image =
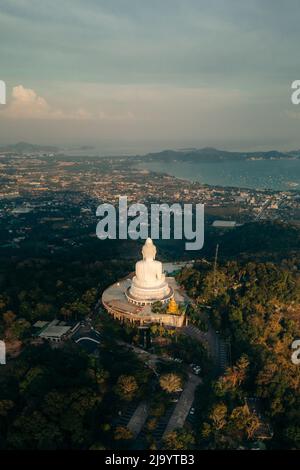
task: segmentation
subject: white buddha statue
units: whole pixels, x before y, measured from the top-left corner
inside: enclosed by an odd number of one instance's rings
[[[170,288],[167,283],[163,271],[161,262],[155,260],[156,252],[156,248],[151,238],[147,238],[142,250],[143,260],[137,262],[135,268],[135,274],[129,292],[130,296],[138,300],[160,300],[169,295],[170,293]]]

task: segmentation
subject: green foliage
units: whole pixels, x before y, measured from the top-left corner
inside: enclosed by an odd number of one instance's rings
[[[165,436],[163,443],[163,448],[169,450],[185,450],[192,449],[195,442],[195,439],[193,433],[184,429],[179,429],[181,430],[176,430],[169,433]]]
[[[291,363],[291,345],[294,339],[300,337],[299,313],[300,309],[300,278],[295,263],[291,266],[286,261],[279,265],[271,262],[244,262],[229,261],[219,264],[215,278],[212,265],[200,265],[185,271],[181,279],[185,287],[192,293],[196,302],[200,304],[204,303],[212,307],[207,311],[214,327],[230,338],[234,363],[210,390],[210,408],[213,414],[209,415],[204,409],[200,409],[204,422],[202,430],[203,445],[221,448],[235,448],[240,445],[247,445],[247,441],[251,440],[259,426],[252,412],[243,408],[247,396],[256,396],[261,398],[266,416],[274,430],[273,446],[282,441],[288,447],[299,446],[297,423],[300,417],[299,413],[300,397],[300,370]],[[223,405],[227,410],[220,422],[225,424],[222,433],[215,422]]]
[[[46,345],[36,347],[28,347],[21,357],[14,362],[14,366],[5,372],[0,371],[0,427],[5,429],[6,447],[16,449],[76,448],[87,447],[92,440],[95,429],[92,423],[92,416],[101,405],[103,394],[99,389],[96,378],[87,373],[89,362],[88,358],[80,352],[76,346],[59,350],[52,350]]]
[[[171,344],[165,349],[172,357],[180,359],[186,364],[196,364],[200,366],[203,374],[207,374],[211,368],[211,361],[208,355],[207,348],[201,343],[195,339],[179,333],[173,338]]]
[[[164,309],[164,307],[162,303],[163,302],[157,301],[155,302],[151,305],[151,309],[153,313],[161,313]]]
[[[138,389],[138,385],[136,380],[135,377],[126,375],[121,375],[118,379],[116,387],[116,393],[123,399],[128,401],[132,400],[135,395],[136,394]]]
[[[182,378],[178,375],[174,373],[167,373],[162,375],[161,376],[159,382],[162,389],[168,393],[172,393],[175,392],[182,387]]]
[[[127,428],[122,426],[118,426],[115,431],[115,440],[128,440],[132,439],[132,435],[131,431]]]

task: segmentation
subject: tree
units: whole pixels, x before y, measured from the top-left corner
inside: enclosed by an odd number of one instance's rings
[[[148,420],[147,424],[147,428],[149,431],[153,431],[157,426],[158,422],[157,418],[152,418]]]
[[[28,332],[31,326],[29,322],[24,319],[19,319],[12,324],[9,330],[10,335],[15,339],[22,339],[25,333]]]
[[[162,311],[163,307],[163,306],[162,302],[158,301],[157,301],[153,303],[151,307],[153,313],[160,313]]]
[[[225,374],[219,378],[216,384],[215,388],[218,395],[223,396],[225,393],[236,390],[245,381],[248,367],[249,367],[249,360],[246,355],[242,355],[235,365],[232,367],[227,368]]]
[[[130,401],[136,393],[138,389],[138,385],[134,376],[122,375],[118,378],[118,379],[116,387],[116,393],[122,398],[126,400]]]
[[[172,393],[176,391],[182,387],[182,380],[180,376],[174,373],[166,373],[161,376],[159,381],[161,388],[165,391],[169,393]]]
[[[115,431],[114,435],[114,439],[117,440],[128,440],[132,439],[133,435],[131,431],[126,427],[122,426],[118,426]]]
[[[195,443],[195,439],[193,433],[190,432],[185,429],[180,429],[182,430],[173,431],[168,433],[165,437],[163,441],[163,445],[164,449],[171,450],[186,450],[191,449],[194,443]]]
[[[27,414],[23,414],[17,417],[13,423],[9,433],[8,434],[8,441],[10,446],[15,449],[49,449],[56,448],[58,444],[62,442],[62,435],[61,431],[57,425],[48,421],[39,411],[34,411],[33,413]]]
[[[261,423],[257,415],[251,412],[250,411],[247,405],[245,405],[234,408],[230,416],[229,421],[231,421],[234,428],[238,430],[249,440],[253,439],[255,433],[261,425]]]
[[[7,307],[9,303],[9,297],[6,295],[1,294],[0,297],[0,311],[2,311],[7,308]]]
[[[97,297],[97,289],[93,288],[86,290],[82,297],[82,301],[87,304],[87,305],[90,309],[95,302]]]
[[[105,446],[103,444],[96,442],[98,443],[95,443],[91,446],[90,446],[89,450],[96,451],[106,450]]]
[[[11,326],[13,322],[14,322],[16,318],[16,314],[13,312],[9,310],[3,314],[3,319],[4,321],[7,326]]]
[[[227,421],[227,407],[224,403],[221,403],[214,405],[209,416],[210,419],[212,423],[213,428],[218,431],[222,429],[226,425]]]
[[[0,400],[0,418],[1,416],[3,417],[7,416],[8,412],[14,407],[14,403],[12,400],[2,399],[4,400]]]
[[[298,449],[300,449],[300,426],[294,425],[289,425],[285,431],[285,435],[292,444]]]

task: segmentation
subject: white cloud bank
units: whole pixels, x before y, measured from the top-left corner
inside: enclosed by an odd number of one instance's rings
[[[88,119],[91,117],[89,113],[83,109],[79,108],[73,112],[69,113],[63,111],[63,110],[54,108],[48,103],[46,99],[40,96],[32,89],[26,88],[22,85],[18,85],[13,87],[10,101],[9,101],[7,106],[1,110],[1,115],[6,118],[11,119],[84,119]]]

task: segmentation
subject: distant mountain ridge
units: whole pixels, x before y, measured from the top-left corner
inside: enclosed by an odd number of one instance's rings
[[[252,160],[263,160],[296,159],[300,159],[300,149],[284,152],[274,150],[257,152],[247,152],[231,151],[213,148],[214,147],[205,147],[200,149],[196,148],[168,149],[162,151],[149,153],[145,155],[137,155],[145,161],[159,160],[167,162],[178,161],[197,162],[216,162],[229,161]],[[29,143],[21,141],[15,144],[4,145],[0,145],[0,152],[30,153],[41,152],[51,152],[55,153],[59,152],[63,152],[63,150],[56,146],[50,145],[42,145]],[[74,150],[89,150],[95,147],[88,145],[83,145],[79,147],[74,147]]]
[[[240,152],[221,150],[209,147],[206,147],[201,149],[192,148],[190,149],[166,150],[154,153],[149,153],[143,158],[146,160],[160,160],[168,162],[175,161],[186,161],[193,162],[197,161],[202,162],[219,162],[226,161],[249,160],[257,160],[300,159],[300,150],[298,150],[287,152],[282,152],[274,150],[258,152]]]
[[[17,142],[19,143],[2,146],[0,146],[0,151],[3,152],[15,152],[19,153],[36,152],[56,152],[60,149],[59,148],[55,146],[33,144],[25,142]]]

